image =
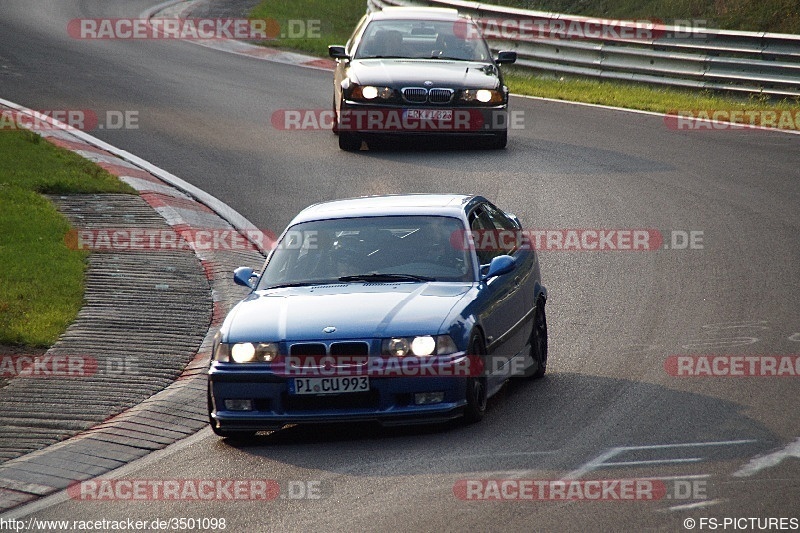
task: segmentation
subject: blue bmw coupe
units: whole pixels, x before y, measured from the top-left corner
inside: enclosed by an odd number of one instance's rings
[[[246,266],[236,269],[233,280],[253,291],[230,311],[215,339],[208,381],[208,406],[211,427],[217,435],[239,437],[292,424],[375,421],[387,425],[441,422],[463,416],[468,423],[482,420],[488,399],[511,377],[541,378],[547,366],[546,288],[542,285],[538,258],[516,216],[504,212],[479,195],[414,194],[354,198],[315,204],[299,213],[280,237],[259,274]]]

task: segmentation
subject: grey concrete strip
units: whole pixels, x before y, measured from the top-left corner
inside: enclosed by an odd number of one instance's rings
[[[73,462],[79,465],[93,468],[100,467],[107,469],[113,469],[123,465],[125,462],[102,458],[95,455],[90,455],[83,453],[79,453],[63,448],[57,453],[52,454],[48,456],[42,456],[36,459],[36,461],[45,464],[53,464],[57,466],[66,462]]]
[[[83,363],[79,374],[44,377],[18,376],[10,379],[0,391],[0,407],[6,423],[0,429],[0,513],[66,487],[76,481],[101,475],[190,435],[207,425],[206,396],[206,371],[213,337],[225,313],[248,291],[231,283],[231,271],[238,266],[260,267],[265,257],[250,247],[242,249],[195,249],[182,240],[184,246],[165,249],[134,250],[118,246],[89,254],[85,302],[75,321],[45,355],[73,357]],[[157,168],[82,133],[57,130],[44,135],[122,175],[132,175],[128,181],[142,196],[111,194],[55,196],[49,197],[77,231],[98,232],[111,229],[156,230],[178,234],[185,230],[215,229],[240,231],[254,226],[227,206]],[[76,246],[78,235],[70,235],[67,243]]]
[[[53,487],[50,485],[43,485],[27,482],[22,482],[17,480],[4,478],[0,477],[0,488],[5,489],[7,492],[6,496],[10,495],[12,491],[22,494],[39,495],[37,496],[45,495],[53,491]]]

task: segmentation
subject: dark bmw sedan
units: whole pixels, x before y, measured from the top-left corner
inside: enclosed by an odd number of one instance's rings
[[[334,77],[334,132],[339,135],[339,147],[345,150],[358,150],[363,140],[394,135],[454,135],[484,138],[492,148],[505,148],[507,141],[508,89],[504,84],[499,64],[516,62],[516,52],[503,50],[493,57],[475,22],[452,9],[403,7],[386,9],[366,15],[359,23],[345,46],[330,45],[329,54],[338,61]]]

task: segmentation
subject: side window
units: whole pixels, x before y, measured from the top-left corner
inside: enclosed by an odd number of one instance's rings
[[[498,244],[498,249],[502,250],[502,253],[511,255],[516,252],[519,246],[522,235],[519,231],[515,223],[496,207],[490,204],[484,204],[483,208],[497,230]]]
[[[347,52],[352,56],[354,51],[353,47],[356,38],[363,29],[368,16],[364,15],[359,22],[347,42],[345,46]]]
[[[491,218],[484,209],[483,205],[475,209],[469,216],[470,230],[474,232],[476,253],[480,264],[483,265],[490,263],[494,257],[506,253],[497,247],[495,239],[492,238],[496,228]]]
[[[516,224],[510,219],[499,209],[491,204],[484,204],[484,209],[498,229],[507,229],[512,230],[517,229]]]

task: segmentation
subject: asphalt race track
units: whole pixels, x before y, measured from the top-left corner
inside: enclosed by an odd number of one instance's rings
[[[518,215],[527,228],[659,229],[668,247],[653,251],[541,251],[542,273],[549,291],[550,369],[540,382],[514,382],[490,402],[486,419],[479,425],[381,430],[370,426],[285,429],[241,445],[220,440],[207,429],[185,442],[126,468],[125,479],[276,479],[284,496],[271,501],[86,501],[62,496],[35,510],[39,519],[106,520],[225,517],[227,531],[326,530],[483,530],[602,531],[685,530],[684,519],[725,518],[759,517],[800,518],[800,376],[674,377],[664,367],[670,355],[800,355],[800,136],[752,130],[674,131],[665,126],[664,117],[514,97],[510,106],[523,112],[525,129],[511,131],[507,151],[494,151],[412,145],[344,153],[329,131],[283,131],[272,126],[272,113],[286,109],[328,109],[331,101],[331,75],[327,72],[241,57],[179,41],[75,40],[66,33],[67,21],[80,17],[136,17],[156,0],[3,0],[0,4],[0,96],[33,109],[90,109],[102,116],[108,111],[138,111],[138,129],[96,130],[93,135],[165,169],[218,197],[263,229],[279,232],[297,211],[315,201],[359,195],[404,192],[478,192]],[[453,487],[464,480],[507,479],[555,480],[566,477],[593,479],[661,478],[668,495],[656,501],[463,501]],[[702,248],[672,249],[672,232],[702,231]],[[678,488],[691,485],[693,493],[685,496]]]

